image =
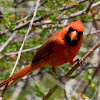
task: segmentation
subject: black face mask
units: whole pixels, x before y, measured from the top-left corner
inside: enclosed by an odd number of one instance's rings
[[[68,45],[72,46],[76,45],[80,38],[83,32],[79,32],[76,30],[74,30],[70,27],[68,31],[68,32],[65,37],[65,41]],[[76,31],[78,35],[78,36],[77,40],[72,40],[72,42],[70,36],[71,32],[73,32],[74,31]]]

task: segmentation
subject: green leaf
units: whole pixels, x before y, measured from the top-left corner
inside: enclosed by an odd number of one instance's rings
[[[43,91],[41,90],[43,90],[39,84],[37,83],[35,83],[33,87],[36,94],[38,96],[43,98],[45,95]]]

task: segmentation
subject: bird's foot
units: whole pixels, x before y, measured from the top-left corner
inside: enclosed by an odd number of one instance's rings
[[[80,66],[84,67],[84,63],[83,59],[79,58],[81,59],[77,59],[77,60],[80,65]]]
[[[84,66],[84,62],[83,59],[79,58],[80,59],[76,59],[75,61],[69,63],[73,66],[77,61],[80,65],[81,66],[83,67]]]
[[[57,73],[56,74],[58,78],[60,83],[64,85],[66,82],[66,80],[65,76],[62,76]]]
[[[63,76],[59,75],[56,71],[55,67],[52,67],[53,72],[56,74],[59,80],[59,82],[63,84],[64,85],[66,81],[66,78]]]

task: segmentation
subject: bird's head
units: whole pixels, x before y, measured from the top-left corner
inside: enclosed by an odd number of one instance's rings
[[[82,34],[83,36],[84,28],[84,27],[80,21],[76,21],[72,22],[69,26],[68,31],[65,37],[65,40],[67,44],[72,46],[76,45],[79,40],[81,36]]]

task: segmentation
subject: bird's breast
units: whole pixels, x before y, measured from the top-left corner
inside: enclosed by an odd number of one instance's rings
[[[62,46],[58,46],[58,48],[56,45],[56,48],[52,54],[52,56],[51,54],[48,61],[49,63],[49,65],[54,66],[55,66],[55,67],[63,64],[68,62],[68,58],[67,60],[68,56],[68,49],[67,48]]]
[[[60,46],[62,47],[58,46],[60,47],[56,47],[56,50],[52,53],[54,54],[50,55],[49,60],[49,65],[57,67],[55,66],[58,66],[64,64],[68,62],[72,62],[74,57],[76,56],[81,46],[81,43],[75,46],[71,46],[65,45],[67,46]],[[58,48],[59,48],[59,49],[58,50]]]

